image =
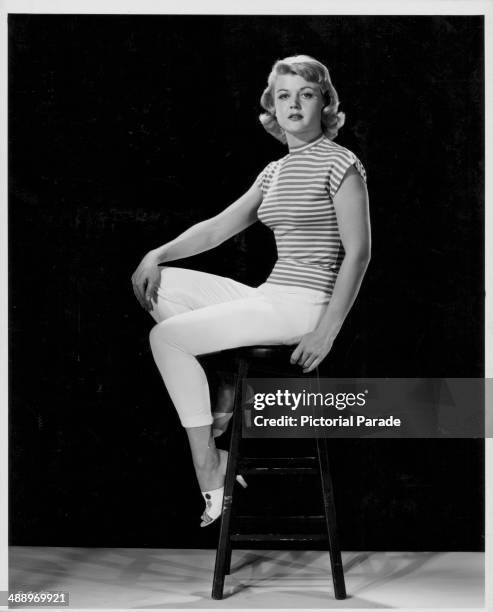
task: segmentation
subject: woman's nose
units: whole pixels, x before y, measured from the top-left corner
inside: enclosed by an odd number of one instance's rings
[[[298,97],[297,96],[293,98],[292,99],[290,103],[290,107],[298,108],[300,106]]]

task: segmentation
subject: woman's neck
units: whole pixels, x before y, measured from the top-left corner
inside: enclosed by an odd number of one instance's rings
[[[321,129],[320,131],[316,132],[312,132],[311,134],[296,135],[286,132],[286,136],[287,144],[289,149],[300,147],[311,143],[315,141],[321,137],[323,133]]]

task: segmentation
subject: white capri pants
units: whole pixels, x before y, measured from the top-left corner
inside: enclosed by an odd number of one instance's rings
[[[152,302],[153,308],[150,312],[157,323],[150,332],[150,343],[153,357],[184,428],[212,425],[209,387],[205,373],[195,356],[242,346],[283,344],[290,345],[297,344],[303,335],[314,329],[327,306],[329,297],[323,292],[307,288],[267,283],[254,288],[225,277],[181,268],[163,267],[157,303]]]

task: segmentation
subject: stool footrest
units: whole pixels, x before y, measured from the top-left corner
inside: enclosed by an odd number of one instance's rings
[[[318,474],[318,470],[314,467],[290,467],[285,468],[281,467],[270,468],[266,467],[252,467],[248,468],[240,468],[241,473],[245,474],[256,475],[271,475],[278,476],[276,475],[299,474]]]
[[[249,534],[239,534],[233,533],[230,537],[231,541],[250,542],[265,542],[263,541],[276,542],[315,541],[327,541],[328,537],[326,533],[324,534],[283,534],[271,533]]]
[[[304,522],[325,521],[326,518],[325,515],[274,515],[276,516],[268,515],[264,516],[256,514],[258,515],[236,515],[235,518],[236,521],[242,521],[246,522],[257,521],[273,521],[273,520],[277,522],[282,521],[302,521]]]
[[[254,457],[243,457],[238,461],[240,471],[249,474],[272,474],[276,475],[293,473],[318,474],[319,472],[318,465],[316,457],[289,457],[285,458],[279,457]]]

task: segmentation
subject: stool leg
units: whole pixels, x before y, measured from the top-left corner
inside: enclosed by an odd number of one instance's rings
[[[225,566],[225,575],[229,575],[231,572],[230,573],[231,567],[231,563],[232,549],[231,540],[229,539],[227,544],[227,548]]]
[[[329,541],[331,566],[335,597],[337,599],[346,599],[346,594],[345,581],[337,530],[335,505],[332,481],[330,474],[327,441],[325,438],[316,438],[324,506]]]
[[[240,358],[238,372],[235,388],[235,395],[233,420],[227,468],[225,480],[225,486],[219,538],[216,557],[213,581],[212,595],[212,599],[222,599],[223,595],[225,575],[229,569],[229,565],[231,544],[229,533],[232,507],[233,493],[236,471],[237,458],[241,434],[242,409],[241,402],[241,388],[242,382],[246,375],[247,367],[246,361]]]

